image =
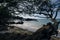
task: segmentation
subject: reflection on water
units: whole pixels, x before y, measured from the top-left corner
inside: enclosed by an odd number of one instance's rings
[[[29,31],[33,31],[34,32],[41,27],[42,27],[42,25],[52,21],[48,20],[49,19],[40,19],[36,21],[24,21],[24,24],[11,24],[11,26],[14,26],[19,27],[24,29],[28,29]],[[59,26],[59,28],[60,28],[60,27]]]

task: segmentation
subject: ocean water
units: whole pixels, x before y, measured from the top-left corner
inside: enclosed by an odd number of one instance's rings
[[[36,21],[24,21],[24,24],[10,24],[10,26],[14,26],[24,29],[34,32],[35,32],[45,24],[49,23],[47,22],[52,22],[48,19],[39,19]],[[59,23],[58,29],[59,33],[57,37],[59,37],[60,39],[60,25]],[[56,19],[59,21],[60,21],[60,19]],[[18,20],[17,19],[17,21],[18,21]],[[55,36],[55,35],[54,34],[54,36]]]
[[[27,29],[34,32],[40,28],[44,25],[45,25],[49,22],[53,22],[49,19],[39,19],[36,21],[26,21],[24,22],[23,26],[24,24],[27,25]],[[60,30],[60,25],[59,23],[58,30]],[[56,19],[59,21],[60,21],[60,19]]]
[[[39,23],[41,23],[43,25],[49,23],[47,22],[52,22],[53,23],[50,19],[39,19]],[[60,25],[59,23],[58,29],[60,29]],[[60,19],[57,19],[57,21],[60,21]]]
[[[43,25],[49,23],[47,22],[52,22],[48,19],[39,19],[36,21],[24,21],[24,24],[11,24],[11,26],[15,26],[20,28],[27,29],[27,30],[35,32],[37,30],[43,26]],[[60,30],[60,26],[59,24],[58,30]],[[60,19],[56,19],[59,21],[60,21]]]

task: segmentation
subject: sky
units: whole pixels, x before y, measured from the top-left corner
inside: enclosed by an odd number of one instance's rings
[[[22,15],[21,14],[19,16],[24,17],[24,18],[44,19],[39,17],[45,17],[44,15],[34,14],[34,16],[30,16],[26,14],[25,15]],[[60,19],[60,12],[58,13],[57,19]],[[57,0],[51,0],[52,4],[55,3]],[[21,10],[21,9],[20,10]],[[35,16],[35,17],[34,17]]]
[[[46,19],[44,17],[47,17],[43,15],[43,14],[41,15],[39,14],[28,15],[28,14],[22,15],[22,14],[19,15],[20,17],[23,17],[23,18],[31,18],[31,19]],[[56,19],[60,19],[60,12],[59,11],[57,16]],[[43,17],[43,18],[42,18]]]
[[[52,3],[54,3],[58,0],[51,0]]]
[[[57,18],[58,19],[60,19],[60,13],[59,11]]]

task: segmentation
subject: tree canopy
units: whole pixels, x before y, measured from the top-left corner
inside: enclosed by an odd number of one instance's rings
[[[53,22],[53,24],[52,23],[48,23],[47,25],[44,25],[41,29],[37,30],[32,36],[27,38],[27,40],[29,40],[30,38],[31,40],[34,39],[34,40],[40,40],[40,38],[42,38],[43,39],[43,37],[45,38],[46,37],[48,38],[48,37],[51,37],[55,31],[55,34],[57,33],[58,25],[59,25],[60,21],[57,21],[56,17],[57,19],[58,13],[60,9],[60,5],[59,5],[60,3],[58,3],[56,4],[54,3],[52,5],[51,0],[0,0],[0,31],[4,30],[4,31],[7,30],[8,26],[10,23],[7,22],[11,19],[20,19],[20,20],[23,19],[20,15],[22,14],[22,15],[25,15],[27,14],[31,16],[31,15],[34,16],[34,15],[31,14],[39,14],[39,15],[44,15],[45,17],[44,18],[47,18],[50,19]],[[23,22],[20,23],[19,21],[17,24],[19,23],[21,24],[23,24]],[[54,28],[55,29],[50,31],[50,29],[53,29]],[[29,19],[29,20],[32,20],[32,19]],[[11,23],[13,24],[14,22]],[[50,33],[52,34],[50,35]],[[25,38],[24,40],[26,40]],[[50,28],[53,27],[53,28]],[[20,37],[19,35],[18,36]],[[28,21],[28,19],[27,20]],[[46,34],[46,33],[48,33]],[[49,34],[47,35],[47,34]],[[9,39],[11,39],[9,38]],[[12,38],[12,39],[14,39]],[[20,40],[20,38],[19,39]],[[33,38],[31,39],[31,38]],[[43,18],[43,17],[42,18]],[[47,27],[47,28],[46,27]],[[5,37],[5,36],[4,36]],[[24,36],[25,37],[25,36]],[[42,37],[41,37],[42,36]],[[45,40],[45,39],[44,40]]]

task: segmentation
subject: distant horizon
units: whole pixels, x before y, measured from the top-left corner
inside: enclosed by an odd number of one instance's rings
[[[47,18],[43,18],[41,17],[45,17],[47,16],[36,14],[32,14],[34,15],[30,16],[27,14],[23,15],[21,14],[17,16],[25,18],[37,19],[45,19]],[[56,18],[56,19],[60,19],[60,12],[59,12],[57,17]]]

